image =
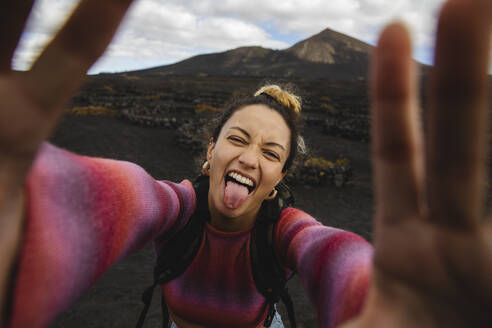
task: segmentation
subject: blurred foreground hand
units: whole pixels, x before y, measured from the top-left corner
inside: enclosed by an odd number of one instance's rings
[[[371,288],[362,315],[346,327],[492,327],[492,221],[483,218],[486,180],[485,160],[487,156],[488,135],[487,99],[492,85],[487,75],[490,52],[492,0],[450,0],[444,6],[439,19],[435,58],[426,117],[426,136],[421,133],[416,75],[411,57],[410,37],[402,24],[391,24],[382,33],[372,62],[372,156],[374,173],[375,209],[375,253]]]
[[[36,61],[28,72],[16,72],[11,69],[12,56],[19,40],[34,0],[2,0],[0,14],[0,43],[1,47],[0,60],[0,328],[4,325],[6,314],[6,297],[9,285],[9,276],[12,272],[14,259],[20,248],[22,225],[22,204],[23,183],[39,146],[51,133],[66,104],[84,80],[87,71],[102,53],[112,39],[118,25],[132,1],[128,0],[83,0],[63,27]]]

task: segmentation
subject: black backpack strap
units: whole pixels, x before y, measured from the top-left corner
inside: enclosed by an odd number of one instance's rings
[[[292,328],[296,327],[294,308],[286,287],[287,279],[285,271],[277,260],[274,249],[274,234],[278,218],[272,219],[263,216],[258,218],[252,231],[250,246],[250,252],[253,278],[257,289],[266,299],[269,306],[268,313],[264,323],[264,327],[270,327],[276,312],[275,305],[281,299],[285,304],[288,314],[290,323]]]
[[[161,291],[161,306],[162,318],[163,328],[168,328],[168,327],[170,323],[170,317],[166,302],[164,294]]]
[[[144,303],[144,307],[139,317],[136,327],[138,328],[142,327],[146,316],[150,307],[154,290],[158,283],[154,282],[154,284],[148,287],[144,292],[142,296],[142,302]],[[163,321],[163,328],[168,328],[170,321],[169,313],[166,304],[164,295],[161,291],[161,306]]]
[[[156,280],[154,282],[151,286],[146,289],[142,295],[142,302],[144,303],[144,307],[140,315],[136,326],[137,328],[141,328],[143,325],[144,321],[149,309],[152,299],[154,289],[157,284]]]
[[[284,290],[280,296],[286,308],[291,328],[296,328],[296,321],[294,308],[292,300],[288,291],[287,287],[285,287]]]
[[[194,184],[197,201],[196,209],[184,227],[169,240],[163,247],[164,251],[160,252],[155,265],[153,275],[154,281],[152,285],[145,290],[142,296],[144,307],[140,315],[136,328],[141,328],[143,324],[151,303],[154,288],[158,285],[161,285],[173,280],[183,274],[195,257],[198,252],[201,245],[205,223],[209,215],[208,208],[208,179],[199,177]],[[167,307],[163,293],[161,299],[161,304],[163,316],[163,327],[167,327],[170,321]]]

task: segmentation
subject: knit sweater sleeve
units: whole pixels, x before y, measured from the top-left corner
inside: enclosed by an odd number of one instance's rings
[[[141,167],[128,162],[80,156],[45,143],[35,161],[26,182],[26,212],[24,234],[16,272],[13,281],[12,306],[10,327],[34,328],[45,327],[96,281],[111,264],[141,247],[158,236],[164,238],[184,225],[194,209],[195,197],[191,184],[186,180],[179,184],[154,180]]]
[[[288,268],[297,273],[310,300],[317,309],[318,327],[335,327],[358,314],[362,308],[368,288],[370,277],[373,248],[369,243],[356,234],[338,229],[324,226],[304,212],[293,208],[287,208],[282,213],[276,232],[276,250],[280,260]]]

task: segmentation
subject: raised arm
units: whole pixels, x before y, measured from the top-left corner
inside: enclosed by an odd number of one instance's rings
[[[277,252],[284,265],[298,274],[310,300],[317,310],[318,327],[335,327],[358,314],[362,308],[369,284],[373,249],[369,243],[356,234],[342,230],[324,226],[304,212],[293,208],[288,208],[282,212],[282,216],[276,230]]]
[[[23,193],[25,180],[38,149],[42,142],[51,132],[65,105],[84,78],[87,70],[104,51],[131,2],[130,0],[83,0],[71,17],[28,72],[16,72],[11,69],[12,57],[18,42],[34,0],[3,0],[0,15],[0,43],[2,47],[0,55],[0,242],[0,327],[6,319],[6,302],[8,283],[14,267],[14,261],[20,249],[20,243],[23,227]]]

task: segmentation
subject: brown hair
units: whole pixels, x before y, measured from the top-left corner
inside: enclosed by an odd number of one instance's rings
[[[283,117],[291,132],[290,152],[283,169],[284,172],[291,167],[298,152],[305,152],[304,140],[300,134],[301,122],[301,99],[287,89],[274,84],[270,84],[262,87],[251,96],[244,96],[236,98],[226,105],[212,135],[212,140],[216,142],[223,126],[227,122],[234,112],[246,106],[260,104],[264,105],[278,112]]]

